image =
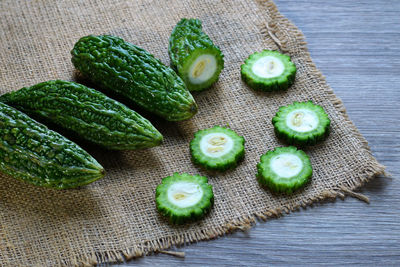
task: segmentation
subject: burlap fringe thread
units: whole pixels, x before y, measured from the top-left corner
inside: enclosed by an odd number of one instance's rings
[[[389,176],[385,171],[385,167],[379,163],[375,163],[363,172],[363,174],[352,181],[348,181],[334,189],[324,191],[320,196],[303,201],[294,205],[288,205],[273,210],[269,210],[233,220],[227,223],[223,226],[208,230],[204,230],[193,233],[186,233],[179,236],[172,236],[156,240],[148,240],[137,246],[120,251],[112,251],[98,252],[82,256],[74,262],[67,262],[65,261],[61,264],[84,267],[89,266],[94,266],[101,263],[115,263],[122,262],[154,253],[162,253],[179,257],[185,257],[184,252],[168,251],[165,250],[173,246],[180,246],[203,240],[207,240],[214,239],[237,230],[245,231],[251,228],[255,224],[257,219],[265,221],[269,218],[276,218],[288,213],[299,210],[301,206],[304,208],[314,203],[329,199],[334,200],[338,197],[344,199],[346,195],[359,199],[369,204],[369,198],[354,191],[376,176],[380,175]],[[279,22],[285,21],[285,26],[290,32],[294,34],[300,47],[308,57],[310,59],[306,62],[311,67],[313,75],[318,78],[321,83],[326,85],[325,77],[318,71],[312,60],[307,48],[307,44],[301,31],[294,26],[287,18],[280,14],[275,4],[271,2],[259,0],[260,5],[264,7],[264,12],[270,11],[271,16],[271,20],[261,27],[261,33],[271,38],[282,52],[290,52],[287,48],[286,44],[288,40],[283,32],[280,31]],[[373,159],[368,143],[353,124],[347,114],[342,101],[331,91],[327,91],[333,104],[340,112],[343,117],[349,124],[356,136],[360,141],[363,149],[367,152],[369,156]]]

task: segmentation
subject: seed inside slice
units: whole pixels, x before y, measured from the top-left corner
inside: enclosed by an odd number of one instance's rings
[[[211,185],[208,184],[208,179],[204,176],[174,173],[174,174],[163,179],[156,189],[156,201],[157,209],[173,223],[179,224],[199,219],[205,216],[206,213],[210,210],[213,203],[214,197]]]
[[[202,166],[207,169],[224,171],[230,168],[234,168],[237,164],[244,156],[244,138],[235,133],[234,131],[220,126],[216,126],[212,128],[201,130],[195,133],[194,139],[190,142],[190,150],[194,163]]]
[[[299,108],[301,109],[292,110],[287,116],[286,123],[289,128],[295,131],[300,132],[308,132],[312,131],[317,128],[319,121],[318,117],[314,110],[304,109]]]
[[[216,132],[214,133],[210,133],[202,137],[201,141],[200,142],[200,148],[203,154],[209,157],[216,158],[220,157],[228,153],[232,150],[234,144],[233,143],[233,139],[224,133],[220,132]]]
[[[277,137],[284,140],[289,144],[304,145],[313,145],[325,139],[329,135],[330,120],[322,107],[318,105],[314,104],[310,101],[306,102],[295,102],[291,105],[280,107],[278,111],[272,120]]]
[[[284,65],[280,59],[272,56],[265,56],[267,57],[258,58],[260,59],[256,60],[252,67],[252,70],[254,74],[260,77],[265,78],[271,78],[279,76],[283,73],[285,68]]]
[[[188,76],[189,79],[192,84],[201,84],[207,81],[212,77],[213,77],[217,69],[217,62],[214,55],[208,54],[203,54],[199,56],[195,59],[195,60],[191,65],[189,69]]]
[[[192,206],[199,202],[203,194],[203,192],[199,184],[191,182],[181,181],[183,182],[177,182],[171,185],[168,189],[168,200],[173,204],[181,208],[184,208]]]
[[[292,146],[287,147],[279,147],[261,156],[260,161],[257,166],[258,172],[257,177],[260,184],[267,187],[272,191],[279,193],[285,193],[290,194],[307,183],[312,175],[312,170],[311,163],[307,155],[302,151]]]
[[[302,162],[299,156],[292,154],[288,153],[285,153],[278,155],[271,158],[270,166],[272,171],[282,178],[289,178],[295,176],[299,174],[303,166]]]

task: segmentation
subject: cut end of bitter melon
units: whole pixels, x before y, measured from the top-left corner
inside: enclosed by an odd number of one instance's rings
[[[238,162],[244,157],[244,145],[245,141],[243,137],[239,135],[232,130],[218,126],[213,127],[213,128],[201,130],[195,133],[194,139],[190,142],[190,149],[193,161],[197,164],[202,166],[207,169],[223,171],[237,166]]]
[[[200,20],[196,19],[182,19],[175,27],[171,35],[169,42],[169,53],[173,67],[177,70],[178,75],[183,79],[187,87],[191,91],[198,91],[203,90],[209,87],[218,80],[221,71],[224,65],[223,56],[218,46],[215,46],[209,36],[202,31],[202,24]]]
[[[213,77],[217,69],[217,62],[214,56],[210,54],[201,54],[201,55],[195,58],[193,63],[190,65],[189,69],[188,76],[190,83],[196,85],[205,83]]]
[[[174,173],[174,174],[163,179],[161,184],[156,187],[156,201],[157,209],[173,223],[179,224],[200,219],[207,214],[213,204],[214,197],[211,185],[208,184],[208,179],[204,176]]]
[[[241,67],[242,79],[252,88],[256,90],[267,91],[285,90],[292,85],[295,79],[296,67],[292,61],[291,61],[289,56],[280,53],[276,51],[264,50],[261,52],[257,52],[249,56]]]
[[[281,139],[285,140],[288,144],[305,145],[313,145],[325,139],[329,135],[330,120],[322,107],[314,104],[310,101],[306,102],[295,102],[289,106],[280,107],[272,121],[274,125],[276,135]]]
[[[287,147],[279,147],[274,149],[276,150],[269,151],[260,158],[260,162],[257,166],[258,172],[257,177],[260,184],[267,187],[273,192],[290,194],[307,183],[312,175],[312,169],[310,160],[306,153],[292,146]]]

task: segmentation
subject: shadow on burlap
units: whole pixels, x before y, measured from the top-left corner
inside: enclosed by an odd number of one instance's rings
[[[51,79],[75,80],[70,51],[80,37],[90,34],[114,34],[142,47],[169,65],[167,50],[169,34],[181,17],[195,17],[202,20],[204,29],[225,54],[225,67],[218,82],[208,91],[193,94],[200,108],[198,115],[188,121],[174,123],[150,118],[166,139],[162,146],[142,151],[108,152],[80,143],[108,170],[105,178],[81,189],[60,191],[35,187],[0,174],[0,264],[4,266],[44,266],[90,264],[120,261],[162,250],[174,245],[214,238],[237,229],[248,228],[258,218],[264,219],[297,209],[326,198],[335,198],[360,186],[374,176],[383,173],[384,169],[372,156],[366,141],[348,118],[342,103],[335,95],[311,60],[303,35],[295,26],[279,13],[272,1],[126,1],[122,0],[92,1],[40,1],[6,0],[0,2],[0,92],[4,93]],[[255,178],[256,168],[260,155],[275,147],[284,145],[275,138],[271,120],[279,106],[310,99],[325,108],[332,121],[331,136],[322,144],[306,149],[314,168],[313,180],[302,190],[291,196],[274,195],[259,187]],[[155,188],[162,178],[175,172],[207,175],[214,188],[215,205],[209,216],[200,222],[177,227],[171,225],[156,212],[154,200]],[[191,164],[188,145],[195,131],[215,125],[228,125],[246,139],[246,157],[236,170],[217,175],[204,172]],[[295,85],[286,92],[272,93],[257,93],[248,88],[240,79],[240,66],[248,55],[263,49],[277,49],[290,55],[298,68]]]

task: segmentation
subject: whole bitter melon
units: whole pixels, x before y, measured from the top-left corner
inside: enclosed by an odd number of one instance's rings
[[[56,80],[41,83],[28,87],[0,96],[0,101],[16,108],[28,114],[36,115],[60,126],[76,133],[85,139],[109,149],[121,150],[122,149],[138,149],[151,147],[161,144],[163,137],[150,122],[139,114],[120,103],[95,90],[74,82]]]
[[[114,91],[128,98],[144,109],[156,114],[170,121],[178,121],[191,118],[197,111],[197,106],[192,96],[181,79],[171,68],[166,66],[159,60],[145,50],[125,41],[120,38],[106,35],[100,36],[89,35],[80,39],[75,45],[71,52],[73,64],[78,70],[92,81],[105,89]]]
[[[103,177],[105,172],[102,166],[91,156],[85,151],[77,145],[64,137],[32,119],[23,113],[3,103],[0,103],[0,171],[16,178],[30,183],[39,186],[49,187],[59,189],[73,188],[88,184]]]
[[[198,19],[189,19],[183,18],[178,23],[173,30],[169,40],[169,53],[172,65],[177,71],[179,75],[184,81],[190,91],[197,91],[205,89],[209,87],[218,80],[220,73],[224,66],[223,54],[221,52],[219,47],[214,45],[212,41],[207,34],[204,33],[202,29],[202,22]]]

